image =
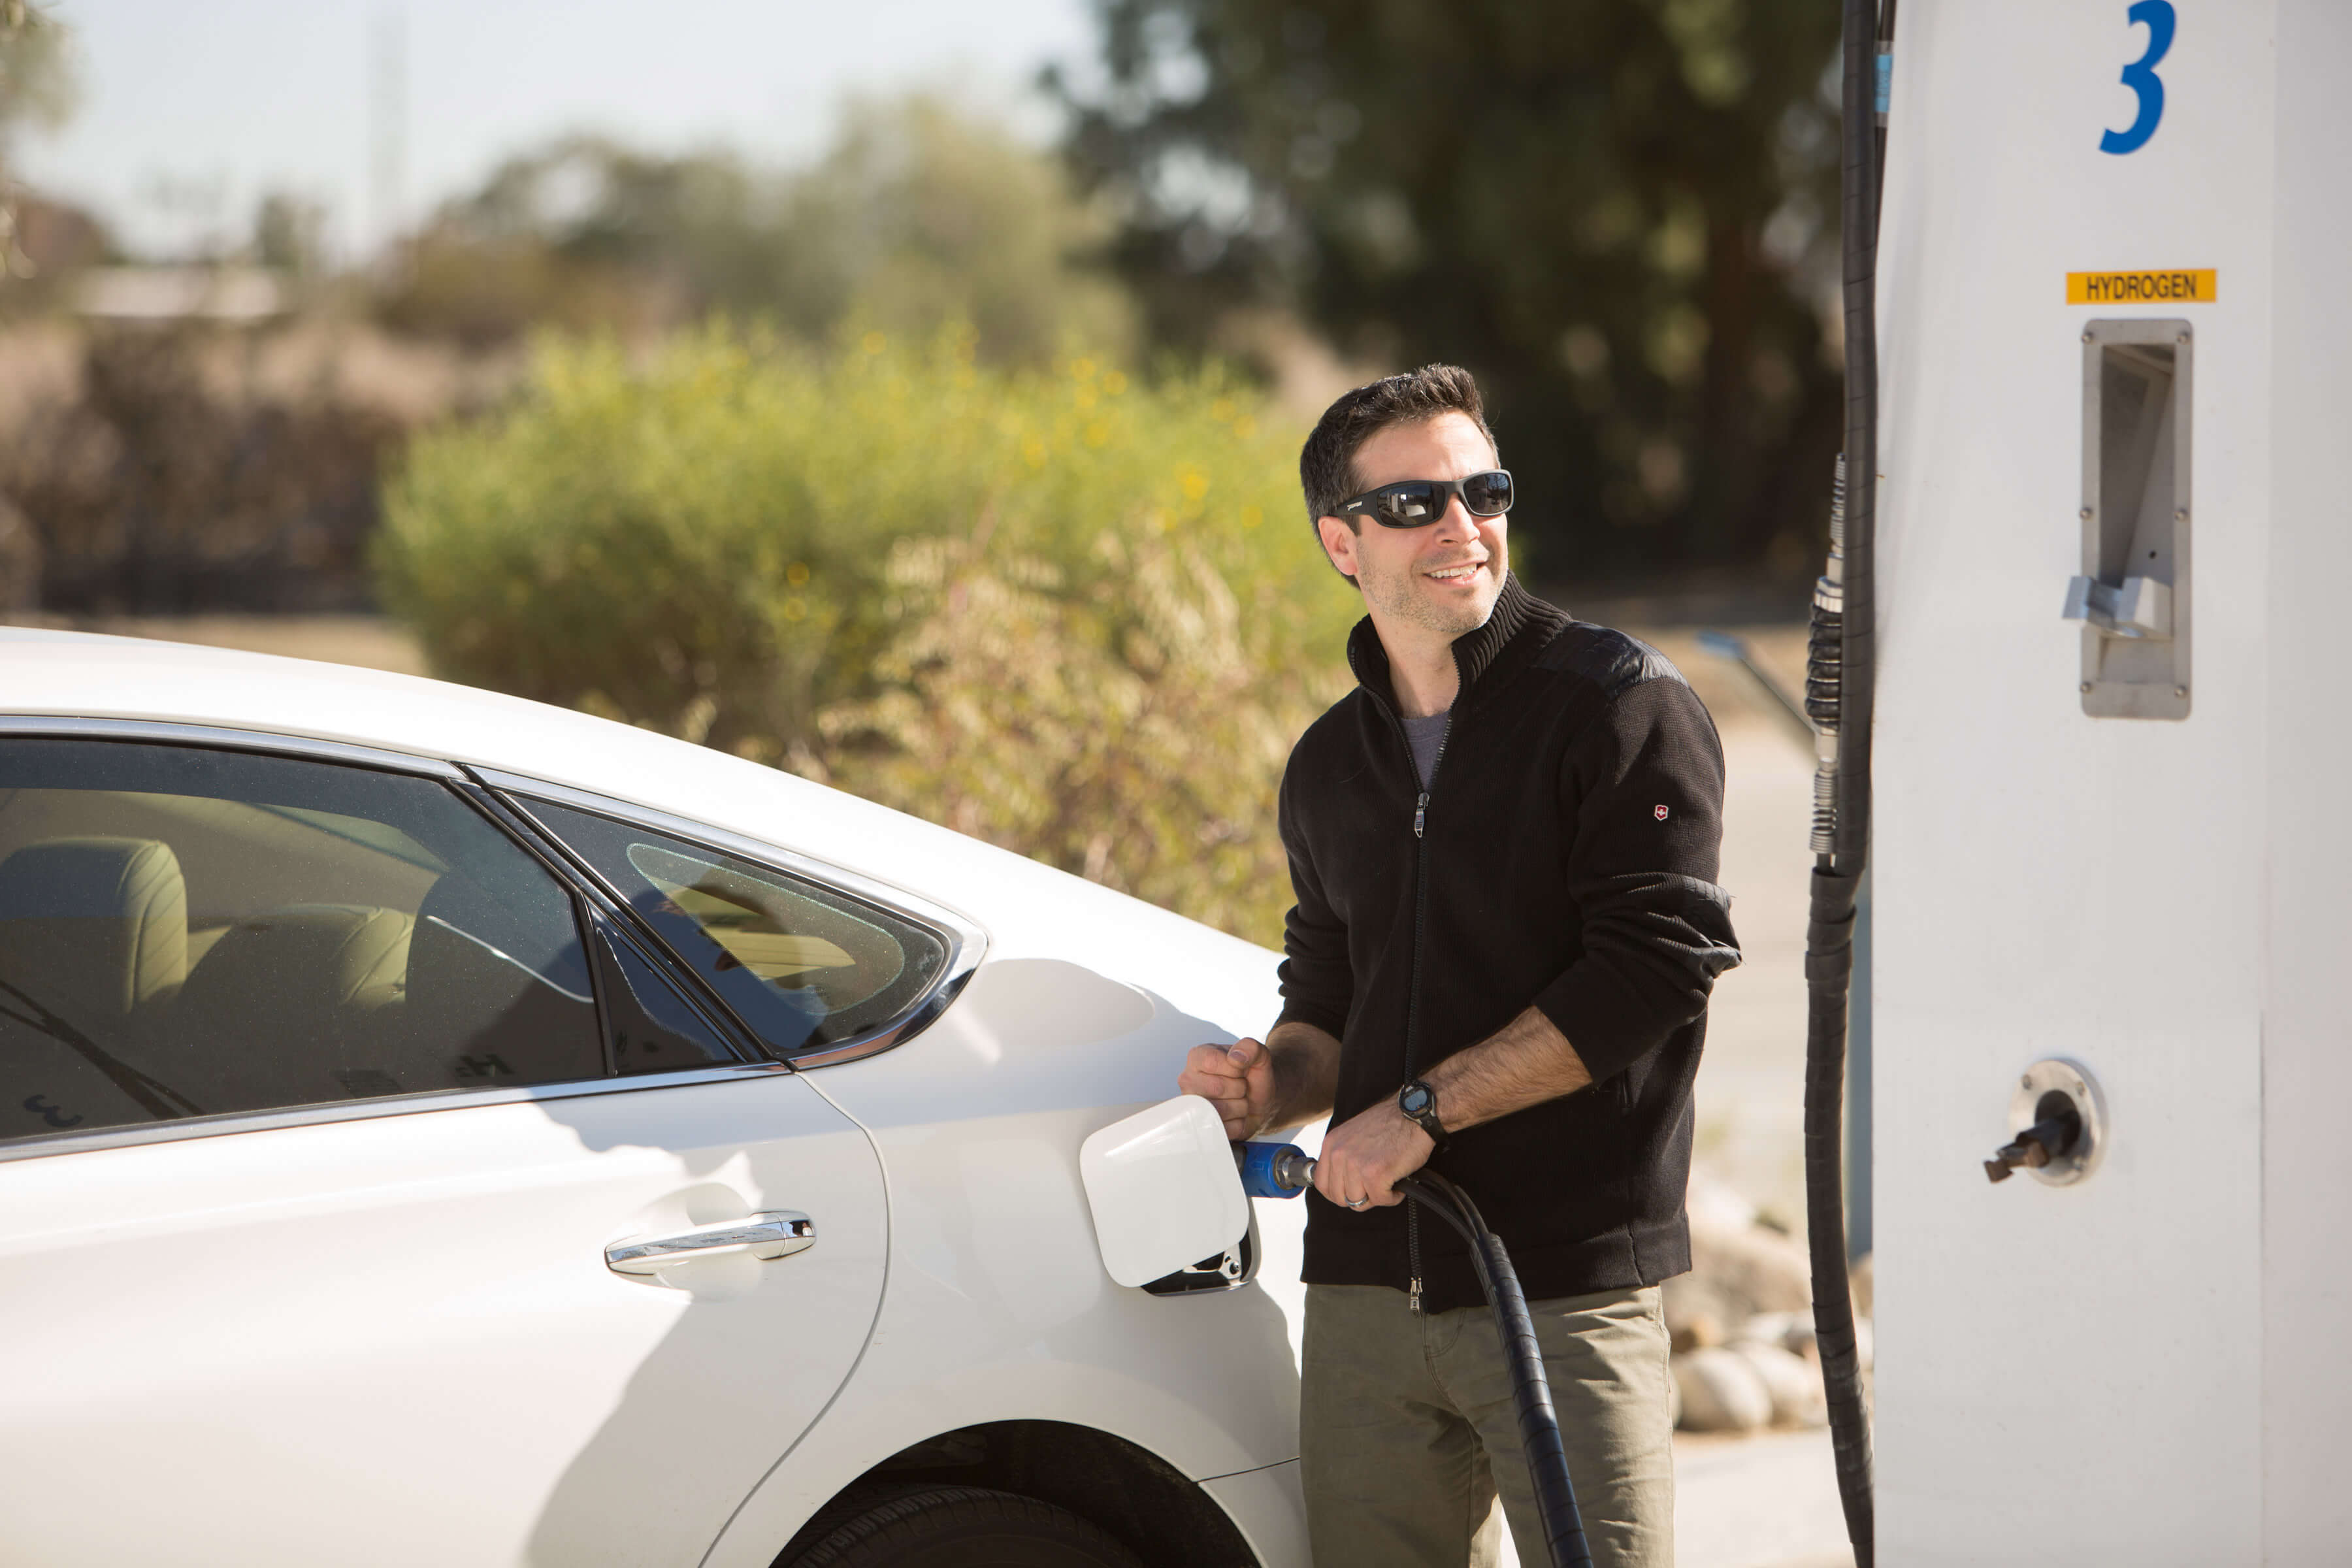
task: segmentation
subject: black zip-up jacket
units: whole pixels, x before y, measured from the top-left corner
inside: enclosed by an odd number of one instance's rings
[[[1360,686],[1314,722],[1293,751],[1280,791],[1280,823],[1297,899],[1286,923],[1282,1017],[1319,1026],[1342,1040],[1333,1126],[1395,1093],[1407,1079],[1492,1035],[1532,1004],[1570,1041],[1595,1081],[1579,1091],[1455,1133],[1431,1165],[1465,1187],[1505,1244],[1530,1300],[1654,1284],[1690,1267],[1685,1197],[1705,1008],[1715,975],[1739,962],[1717,869],[1724,766],[1712,719],[1670,661],[1631,637],[1571,618],[1507,578],[1490,619],[1452,645],[1461,682],[1429,790],[1423,792],[1392,692],[1388,659],[1368,618],[1353,629],[1348,652]],[[1422,1309],[1434,1312],[1483,1300],[1465,1247],[1449,1227],[1417,1223],[1412,1204],[1353,1212],[1310,1194],[1304,1277],[1308,1283],[1422,1285]]]

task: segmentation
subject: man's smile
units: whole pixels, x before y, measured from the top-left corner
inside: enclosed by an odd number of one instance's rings
[[[1455,583],[1469,581],[1484,569],[1486,563],[1481,560],[1456,563],[1449,566],[1427,570],[1423,574],[1439,582]]]

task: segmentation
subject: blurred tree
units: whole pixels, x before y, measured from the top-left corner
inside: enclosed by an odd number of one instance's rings
[[[66,30],[44,10],[21,0],[0,0],[0,286],[12,278],[30,275],[30,263],[17,242],[15,221],[16,190],[9,159],[17,135],[26,127],[55,127],[69,115],[75,98],[75,85],[66,50]]]
[[[573,137],[502,165],[478,193],[445,209],[414,242],[404,281],[383,308],[394,324],[478,342],[507,339],[535,324],[656,333],[717,310],[767,318],[814,342],[851,315],[892,331],[929,331],[950,319],[971,322],[987,360],[1042,363],[1071,340],[1116,354],[1134,337],[1126,292],[1096,264],[1116,226],[1102,206],[1078,201],[1060,161],[1021,145],[999,126],[933,98],[852,103],[835,147],[813,168],[786,175],[761,171],[723,152],[666,157],[639,153],[596,137]]]
[[[793,184],[784,213],[788,231],[823,240],[806,250],[798,282],[803,331],[814,331],[853,313],[907,332],[929,331],[948,319],[971,322],[983,359],[1040,363],[1073,343],[1119,358],[1133,346],[1135,324],[1128,294],[1098,265],[1118,226],[1104,204],[1079,201],[1061,161],[1022,147],[1001,129],[920,96],[899,100],[853,102],[839,143],[827,158]]]
[[[1808,559],[1837,437],[1839,391],[1811,299],[1833,282],[1834,105],[1823,89],[1837,41],[1836,8],[1810,0],[1097,0],[1105,51],[1098,81],[1047,77],[1073,114],[1069,149],[1085,179],[1125,205],[1121,267],[1143,287],[1157,336],[1196,342],[1221,309],[1243,302],[1291,304],[1355,355],[1399,366],[1441,358],[1470,365],[1486,385],[1506,458],[1522,479],[1521,529],[1553,543],[1542,559],[1554,574]]]

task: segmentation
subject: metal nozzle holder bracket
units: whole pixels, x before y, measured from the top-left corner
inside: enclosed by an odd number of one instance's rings
[[[2083,430],[2080,572],[2070,581],[2063,615],[2082,626],[2079,690],[2083,713],[2103,719],[2186,720],[2190,711],[2192,389],[2193,332],[2187,320],[2097,320],[2082,324]]]

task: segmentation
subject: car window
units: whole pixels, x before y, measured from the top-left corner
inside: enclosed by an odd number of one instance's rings
[[[445,785],[427,779],[327,763],[122,741],[0,739],[0,1139],[427,1091],[504,1087],[604,1077],[607,1058],[572,895],[554,876]]]
[[[612,818],[532,799],[530,812],[605,878],[674,951],[699,973],[772,1049],[782,1055],[819,1048],[889,1025],[914,1008],[945,968],[949,948],[940,937],[919,924],[825,885]]]

